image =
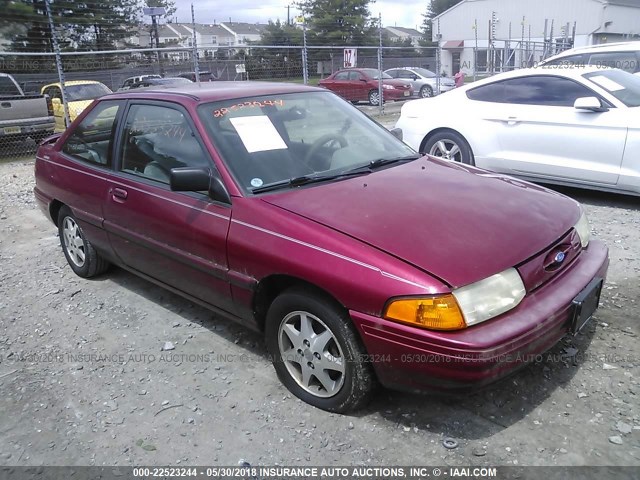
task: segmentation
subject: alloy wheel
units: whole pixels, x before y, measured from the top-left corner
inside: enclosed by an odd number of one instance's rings
[[[280,324],[278,332],[278,340],[279,352],[289,374],[300,387],[310,394],[322,398],[328,398],[336,395],[344,384],[345,376],[345,357],[336,337],[326,324],[313,314],[303,311],[294,311],[285,316]]]
[[[70,217],[65,217],[63,221],[63,238],[64,244],[70,259],[77,267],[82,268],[84,265],[86,256],[84,240],[83,240],[81,232],[76,222]]]
[[[433,156],[447,160],[452,160],[457,162],[461,162],[462,154],[461,150],[457,143],[451,140],[446,139],[442,139],[433,144],[428,153]]]

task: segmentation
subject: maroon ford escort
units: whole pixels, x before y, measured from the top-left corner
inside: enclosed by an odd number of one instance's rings
[[[377,384],[410,390],[467,388],[486,384],[506,375],[555,344],[565,335],[578,332],[595,312],[608,265],[608,248],[590,237],[590,228],[578,202],[531,184],[464,165],[421,156],[349,104],[323,89],[283,84],[217,83],[113,94],[96,101],[64,134],[46,140],[37,152],[35,195],[45,214],[58,226],[63,251],[71,268],[82,277],[98,276],[113,263],[263,333],[278,375],[288,389],[306,402],[330,411],[345,412],[363,405]]]

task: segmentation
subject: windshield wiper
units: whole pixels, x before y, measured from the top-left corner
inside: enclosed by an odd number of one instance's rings
[[[254,188],[250,191],[254,194],[261,193],[278,189],[285,187],[294,187],[319,182],[337,179],[340,178],[353,176],[364,175],[371,173],[371,170],[367,169],[366,170],[350,171],[327,175],[307,175],[274,182],[269,184]]]
[[[415,160],[421,158],[422,155],[417,154],[407,156],[391,158],[381,158],[373,160],[366,164],[361,166],[355,167],[343,173],[370,172],[380,167],[395,163],[403,163]]]
[[[364,175],[371,173],[377,168],[394,163],[399,163],[412,161],[422,157],[418,154],[403,157],[375,159],[367,164],[334,174],[324,175],[308,175],[296,177],[275,182],[250,189],[253,194],[266,192],[286,187],[294,187],[319,182],[331,180],[353,176]]]

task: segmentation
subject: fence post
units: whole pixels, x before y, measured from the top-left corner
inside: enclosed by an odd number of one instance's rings
[[[195,20],[194,7],[192,2],[191,7],[191,13],[193,36],[193,51],[194,71],[196,81],[199,85],[200,81],[199,66],[197,44],[197,37]]]
[[[384,114],[384,106],[382,72],[382,26],[381,13],[379,13],[379,45],[377,54],[378,66],[378,83],[379,105],[379,114],[382,115]]]
[[[441,75],[442,71],[441,58],[441,37],[442,37],[440,29],[440,20],[438,17],[437,22],[437,39],[436,62],[436,95],[439,95],[441,92]]]
[[[69,112],[67,100],[64,72],[59,45],[57,40],[57,36],[54,29],[54,25],[51,12],[50,0],[44,0],[51,36],[51,40],[55,55],[56,66],[61,87],[61,91],[64,114],[65,126],[70,124]]]
[[[307,53],[306,30],[306,20],[303,16],[303,48],[302,52],[303,70],[303,82],[306,86],[308,83],[308,70]]]

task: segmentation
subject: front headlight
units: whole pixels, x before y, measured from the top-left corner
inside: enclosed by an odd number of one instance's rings
[[[450,294],[439,295],[427,297],[397,299],[389,302],[383,314],[384,318],[419,327],[436,330],[459,330],[477,324],[506,312],[517,306],[524,297],[526,293],[524,285],[520,276],[513,267],[502,272],[472,284],[456,289]]]
[[[581,215],[577,223],[575,224],[574,228],[580,238],[582,248],[586,248],[588,246],[590,239],[590,227],[588,219],[584,210],[581,210]]]
[[[473,325],[482,322],[506,312],[516,307],[524,297],[526,293],[525,287],[519,274],[515,268],[510,268],[502,272],[472,284],[457,289],[452,292],[464,315],[467,326]]]
[[[383,84],[382,87],[384,89],[394,89],[395,87],[391,85],[385,84]]]

